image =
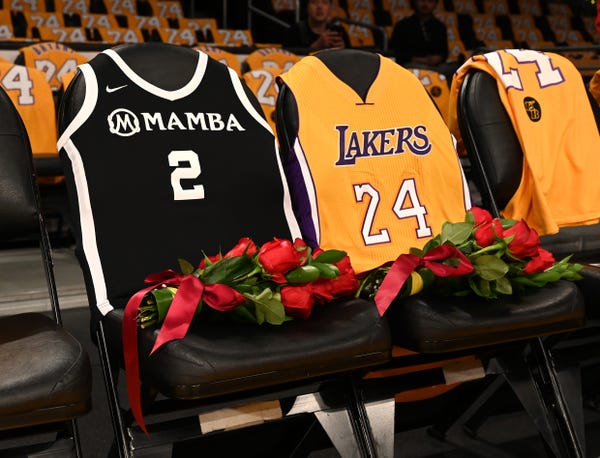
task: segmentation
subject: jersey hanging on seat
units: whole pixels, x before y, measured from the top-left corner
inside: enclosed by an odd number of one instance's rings
[[[420,247],[430,238],[440,232],[443,221],[462,221],[470,204],[468,192],[450,132],[422,84],[412,73],[387,58],[377,55],[377,68],[364,99],[351,87],[327,67],[317,55],[304,58],[280,77],[293,95],[297,104],[299,130],[293,148],[284,164],[291,190],[294,207],[305,240],[324,249],[336,247],[347,252],[356,271],[363,272],[395,259],[411,247]],[[365,68],[351,70],[365,72]]]
[[[600,221],[600,181],[597,176],[597,171],[600,167],[600,139],[588,97],[580,74],[570,61],[560,55],[529,50],[517,50],[509,49],[474,56],[459,68],[452,81],[449,120],[452,132],[460,139],[460,131],[457,116],[457,100],[460,87],[467,73],[473,69],[485,71],[496,78],[500,98],[507,111],[519,140],[524,156],[522,177],[519,187],[503,211],[505,217],[525,220],[542,235],[554,234],[563,226],[593,224]]]
[[[204,253],[216,253],[236,244],[241,237],[248,236],[260,244],[275,237],[291,238],[299,235],[292,212],[273,134],[268,124],[253,106],[235,72],[201,52],[189,50],[187,58],[194,59],[189,81],[173,90],[158,87],[143,78],[114,50],[106,50],[80,69],[86,86],[83,104],[59,139],[59,146],[72,171],[79,211],[80,241],[94,291],[97,308],[104,314],[116,307],[122,307],[131,294],[142,287],[144,278],[149,274],[170,268],[177,269],[177,259],[200,260]],[[77,78],[71,86],[77,88]]]

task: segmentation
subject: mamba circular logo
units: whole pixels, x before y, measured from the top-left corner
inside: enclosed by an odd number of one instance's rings
[[[535,99],[531,97],[525,97],[523,100],[524,107],[527,114],[529,118],[532,122],[536,122],[540,121],[542,115],[540,103]]]

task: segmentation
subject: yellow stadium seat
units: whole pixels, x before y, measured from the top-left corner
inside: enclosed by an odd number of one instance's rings
[[[97,29],[101,37],[103,43],[111,44],[128,43],[142,43],[145,41],[140,29],[126,28],[104,28],[102,27]]]
[[[235,70],[240,77],[242,74],[240,61],[238,59],[237,55],[224,50],[214,46],[206,45],[199,45],[193,48],[202,51],[209,55],[212,58]]]
[[[80,13],[81,23],[82,28],[94,28],[101,27],[114,28],[119,27],[116,17],[112,14]]]
[[[136,4],[135,0],[104,0],[104,4],[106,8],[107,14],[123,15],[128,15],[126,14],[135,15],[137,14]]]
[[[197,44],[196,31],[192,29],[186,29],[178,28],[180,29],[170,28],[159,28],[161,29],[156,29],[163,43],[168,43],[178,45],[193,46]]]
[[[154,15],[169,18],[183,18],[184,16],[182,7],[180,2],[178,1],[153,0],[149,0],[150,5],[151,4]]]
[[[289,51],[279,48],[264,48],[253,51],[246,57],[244,62],[248,70],[255,70],[265,68],[278,69],[281,71],[286,71],[297,62],[301,59],[299,56]]]
[[[252,36],[251,31],[246,29],[218,29],[215,37],[215,45],[238,47],[243,46],[251,46],[254,44]]]
[[[260,104],[266,118],[273,131],[276,132],[275,105],[278,94],[278,86],[275,78],[283,71],[278,67],[272,68],[261,68],[249,71],[242,75],[245,82],[257,98]]]
[[[34,12],[42,12],[46,11],[45,2],[44,0],[6,0],[3,4],[4,8],[11,11]]]
[[[55,13],[74,14],[84,14],[90,12],[90,0],[54,0]]]
[[[179,27],[182,28],[194,29],[202,34],[205,42],[214,42],[215,38],[217,35],[218,27],[216,19],[212,18],[182,18],[178,19]]]

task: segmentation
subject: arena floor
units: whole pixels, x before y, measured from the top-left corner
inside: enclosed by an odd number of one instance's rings
[[[86,345],[92,361],[94,381],[93,390],[93,410],[80,420],[81,440],[85,458],[111,457],[112,431],[101,371],[96,350],[89,336],[89,315],[82,278],[71,247],[54,248],[55,268],[65,327]],[[222,440],[200,441],[178,444],[174,449],[174,457],[203,456],[214,457],[272,457],[297,456],[289,449],[300,431],[313,430],[310,439],[314,449],[308,456],[314,458],[326,458],[338,456],[319,426],[315,424],[311,415],[278,424],[265,425],[222,435]],[[440,441],[428,433],[428,428],[452,397],[451,393],[443,398],[417,403],[398,405],[396,418],[395,456],[410,458],[452,458],[478,456],[492,456],[482,446],[465,434],[457,440],[470,445],[472,452],[448,443]],[[45,292],[44,275],[39,262],[38,251],[34,246],[0,250],[0,291],[12,291],[0,297],[0,313],[48,310],[49,306],[43,299]],[[503,404],[512,406],[492,416],[485,422],[479,432],[479,437],[487,442],[498,446],[498,456],[513,457],[544,457],[548,455],[529,418],[507,393]],[[600,457],[600,412],[588,407],[585,411],[586,421],[587,457]]]

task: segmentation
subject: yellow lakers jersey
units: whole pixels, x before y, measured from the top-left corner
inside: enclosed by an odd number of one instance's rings
[[[262,48],[252,52],[245,58],[245,64],[249,70],[255,70],[265,68],[278,68],[282,71],[286,71],[301,59],[299,56],[284,49],[280,48]]]
[[[74,69],[79,65],[88,61],[86,57],[63,44],[52,42],[45,42],[24,47],[19,50],[25,66],[38,69],[46,75],[46,79],[50,84],[53,90],[59,90],[62,84],[61,79],[62,75]]]
[[[524,219],[542,235],[557,233],[560,227],[596,223],[600,217],[600,181],[597,174],[600,164],[600,139],[581,75],[569,60],[557,54],[526,50],[516,50],[508,49],[474,56],[459,68],[453,79],[451,90],[450,113],[450,128],[456,136],[460,135],[457,117],[457,99],[460,86],[467,72],[473,68],[485,71],[496,78],[500,96],[517,134],[524,153],[523,169],[521,182],[516,192],[503,211],[504,216],[515,219]]]
[[[208,45],[199,45],[193,48],[199,50],[207,54],[211,57],[218,61],[235,70],[238,75],[241,76],[241,65],[236,54],[234,54],[217,47]]]
[[[411,68],[410,70],[414,73],[426,89],[432,98],[439,110],[445,122],[448,123],[448,108],[450,96],[450,89],[446,78],[443,74],[433,70],[425,69]]]
[[[356,272],[364,272],[392,260],[412,247],[420,247],[440,230],[444,221],[463,221],[470,204],[467,188],[451,134],[423,86],[413,74],[387,58],[379,56],[380,68],[364,100],[349,86],[339,79],[316,56],[307,56],[280,77],[294,94],[298,106],[299,129],[293,150],[287,158],[285,167],[296,213],[305,239],[325,249],[337,248],[348,252]]]
[[[278,88],[276,78],[282,71],[278,68],[265,68],[250,71],[243,74],[242,77],[250,89],[257,98],[270,125],[274,132],[276,131],[275,112],[275,105],[278,94]]]
[[[0,62],[0,83],[11,99],[23,121],[30,140],[32,153],[40,156],[57,155],[57,133],[55,109],[52,92],[43,73],[36,69],[10,63]]]

